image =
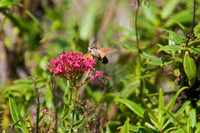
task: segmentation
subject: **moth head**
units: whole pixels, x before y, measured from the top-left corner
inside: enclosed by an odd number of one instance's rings
[[[90,53],[93,49],[94,50],[98,48],[95,46],[90,46],[89,48],[88,46],[88,50]]]

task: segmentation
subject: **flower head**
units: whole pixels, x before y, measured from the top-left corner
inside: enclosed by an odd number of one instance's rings
[[[89,71],[95,71],[94,65],[96,64],[95,60],[93,60],[89,58],[84,58],[83,56],[83,52],[82,54],[78,54],[77,52],[72,51],[64,54],[61,54],[57,57],[59,58],[54,59],[52,58],[50,62],[45,66],[50,68],[50,70],[48,70],[54,74],[54,75],[62,78],[66,78],[71,80],[75,80],[80,77],[82,73]],[[102,75],[100,71],[96,71],[94,75],[91,76],[93,81],[94,80],[99,76],[103,76]]]

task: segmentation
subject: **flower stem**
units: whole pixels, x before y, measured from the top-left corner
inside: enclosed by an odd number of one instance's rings
[[[70,101],[72,100],[72,94],[74,91],[74,97],[73,104],[74,110],[73,108],[72,115],[72,117],[70,129],[70,133],[74,132],[73,131],[73,127],[74,119],[75,112],[74,108],[75,109],[75,105],[74,101],[76,100],[77,94],[77,88],[75,85],[75,88],[74,86],[72,90],[71,88]]]
[[[70,87],[70,94],[68,106],[70,106],[72,102],[72,97],[73,89],[74,88]],[[75,113],[72,113],[72,119],[70,129],[70,133],[74,132],[73,131],[73,114]]]

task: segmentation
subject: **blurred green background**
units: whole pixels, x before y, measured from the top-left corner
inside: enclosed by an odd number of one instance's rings
[[[0,130],[4,129],[8,129],[8,123],[12,122],[9,109],[8,94],[12,91],[19,109],[22,116],[26,113],[31,106],[35,106],[35,98],[33,81],[30,77],[36,78],[36,82],[39,89],[39,95],[41,102],[41,109],[47,108],[55,112],[56,111],[61,115],[68,100],[69,85],[68,81],[61,79],[52,81],[49,71],[45,66],[51,58],[55,58],[64,51],[76,51],[80,53],[87,53],[88,47],[95,39],[97,47],[110,48],[115,48],[119,51],[108,56],[110,62],[106,65],[102,65],[99,61],[95,68],[102,71],[105,78],[96,81],[79,90],[80,100],[85,100],[89,99],[92,104],[100,108],[94,108],[98,115],[92,114],[95,118],[88,118],[91,123],[96,126],[96,130],[101,131],[106,130],[106,124],[110,122],[109,129],[113,132],[118,132],[128,116],[132,125],[142,125],[145,123],[128,108],[121,104],[113,102],[115,98],[118,97],[134,100],[136,103],[142,99],[143,103],[139,102],[143,107],[145,103],[150,109],[154,110],[159,103],[158,97],[160,88],[162,88],[164,95],[164,103],[167,104],[178,89],[184,86],[189,86],[187,81],[181,80],[181,83],[177,82],[179,77],[175,74],[188,75],[184,73],[182,62],[183,57],[178,48],[174,50],[166,49],[158,51],[162,46],[171,45],[184,46],[186,35],[190,30],[192,26],[193,14],[193,0],[143,0],[140,7],[137,22],[139,44],[141,51],[140,56],[141,65],[138,67],[138,48],[136,44],[136,37],[135,20],[137,4],[136,0],[1,0],[0,5],[0,94],[0,123],[2,123]],[[200,30],[199,17],[200,13],[198,8],[196,14],[195,33],[197,42],[190,43],[196,49],[190,54],[195,60],[197,67],[197,79],[192,88],[199,89],[199,44]],[[67,131],[64,125],[58,128],[59,133]],[[86,130],[78,126],[79,132],[86,132]],[[138,76],[138,69],[142,70],[142,75]],[[143,96],[140,97],[141,91],[143,87]],[[181,105],[176,105],[178,110]],[[56,85],[51,87],[55,81]],[[183,117],[188,115],[187,111]],[[83,115],[79,111],[77,114]]]

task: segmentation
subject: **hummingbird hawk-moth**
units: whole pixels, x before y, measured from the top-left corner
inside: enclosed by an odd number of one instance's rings
[[[83,58],[84,57],[87,58],[94,59],[94,58],[99,60],[102,61],[102,64],[107,64],[109,61],[107,57],[106,56],[106,55],[117,51],[117,49],[110,49],[102,48],[98,48],[95,46],[91,46],[89,47],[88,48],[88,53],[84,54]]]

